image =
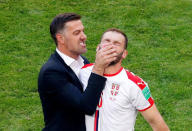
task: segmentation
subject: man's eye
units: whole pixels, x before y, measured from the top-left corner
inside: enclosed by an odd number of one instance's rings
[[[75,30],[74,35],[78,35],[80,32],[81,31],[76,31]]]
[[[111,41],[107,39],[106,41],[105,39],[105,42],[109,42]]]
[[[114,45],[119,46],[120,46],[120,43],[116,42],[115,41]]]

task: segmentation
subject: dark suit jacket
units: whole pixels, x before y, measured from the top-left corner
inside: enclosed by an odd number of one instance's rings
[[[85,113],[90,115],[94,113],[96,109],[97,104],[99,101],[100,95],[105,85],[106,78],[93,73],[91,75],[88,82],[88,85],[85,91],[83,93],[83,88],[81,83],[75,74],[70,67],[66,65],[66,64],[56,51],[43,66],[40,71],[38,81],[38,90],[40,97],[42,105],[44,115],[45,127],[43,130],[48,131],[46,130],[53,131],[86,131],[85,124]],[[83,57],[85,63],[89,62]]]

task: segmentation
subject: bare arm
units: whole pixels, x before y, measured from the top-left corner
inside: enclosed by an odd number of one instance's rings
[[[145,111],[142,111],[141,113],[142,115],[145,119],[151,126],[154,131],[169,131],[169,129],[162,117],[159,112],[155,105],[155,103],[153,106]]]

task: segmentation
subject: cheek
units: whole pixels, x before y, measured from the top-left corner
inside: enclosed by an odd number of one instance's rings
[[[124,50],[125,49],[119,48],[117,49],[119,54],[123,54]]]
[[[68,38],[68,42],[69,42],[71,46],[76,46],[78,42],[78,38],[73,36],[73,38],[72,36],[69,40]]]

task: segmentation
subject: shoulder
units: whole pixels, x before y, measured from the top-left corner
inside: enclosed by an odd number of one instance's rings
[[[128,79],[134,83],[142,90],[147,86],[147,84],[144,80],[143,82],[143,79],[136,75],[134,73],[127,70],[125,70],[127,75]]]
[[[66,72],[66,68],[65,67],[60,61],[56,59],[54,55],[51,55],[47,62],[41,67],[39,75],[42,76],[43,76],[48,73],[53,72],[51,73],[56,72],[54,73]]]
[[[126,69],[126,73],[128,77],[128,79],[134,83],[135,83],[131,91],[132,93],[130,94],[132,98],[134,98],[136,101],[137,102],[133,104],[136,104],[139,111],[143,111],[148,109],[149,108],[153,105],[154,101],[151,95],[150,90],[147,83],[141,78],[138,76],[137,76],[133,73],[127,70]]]

